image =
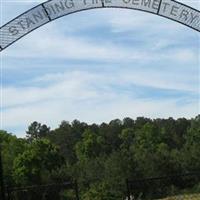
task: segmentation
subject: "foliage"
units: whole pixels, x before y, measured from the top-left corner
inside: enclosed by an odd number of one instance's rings
[[[60,156],[57,148],[47,140],[45,139],[41,139],[43,140],[37,140],[32,143],[33,144],[28,145],[26,150],[15,158],[13,166],[13,175],[14,179],[17,184],[40,184],[44,181],[46,177],[45,176],[49,175],[52,171],[57,169],[63,165],[64,163],[64,159]]]
[[[172,118],[166,119],[152,119],[140,117],[135,120],[128,118],[121,120],[117,119],[113,120],[109,123],[95,124],[89,125],[85,123],[75,120],[71,123],[64,121],[55,129],[51,130],[47,125],[43,125],[37,122],[33,122],[28,128],[27,135],[25,139],[18,138],[4,131],[0,131],[0,142],[2,149],[5,176],[7,185],[24,185],[43,184],[58,181],[77,180],[79,184],[82,200],[114,200],[121,199],[126,193],[126,187],[125,180],[128,178],[134,180],[148,177],[161,176],[167,176],[171,174],[177,174],[200,170],[200,115],[192,119],[181,118],[176,120]],[[199,182],[190,183],[191,188],[186,188],[187,191],[199,192]],[[71,196],[73,195],[64,191],[63,196]]]
[[[27,131],[26,132],[27,137],[29,141],[37,140],[38,139],[43,138],[48,135],[49,131],[50,133],[50,128],[45,125],[46,124],[42,125],[42,124],[35,121],[36,122],[34,122],[29,126]]]

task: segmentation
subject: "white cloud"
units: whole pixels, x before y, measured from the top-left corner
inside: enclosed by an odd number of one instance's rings
[[[198,85],[193,84],[197,82],[197,80],[193,80],[194,77],[191,77],[186,75],[174,74],[171,72],[165,72],[153,70],[142,70],[144,69],[137,70],[133,68],[132,70],[123,69],[111,72],[93,72],[75,71],[71,70],[70,72],[54,74],[47,74],[44,76],[36,78],[37,79],[27,81],[28,85],[36,83],[41,86],[29,87],[5,87],[3,90],[3,96],[5,100],[3,102],[3,107],[12,107],[27,104],[45,102],[43,101],[63,100],[67,99],[73,101],[77,100],[81,101],[93,99],[101,99],[101,95],[109,96],[113,91],[113,86],[126,87],[131,85],[135,85],[149,87],[166,90],[176,90],[198,94],[199,89]],[[100,94],[98,90],[101,90]]]
[[[200,9],[200,4],[199,0],[177,0],[180,2],[190,6],[197,9]]]
[[[173,51],[159,51],[160,49],[165,47],[171,44],[172,42],[166,40],[156,41],[152,41],[152,47],[144,48],[137,48],[136,50],[134,46],[127,46],[116,44],[112,41],[102,38],[102,42],[91,40],[90,39],[78,36],[63,36],[63,34],[56,33],[55,35],[53,29],[48,29],[50,30],[46,32],[41,31],[33,35],[33,37],[28,37],[23,40],[23,46],[21,46],[21,43],[17,44],[14,48],[9,49],[3,53],[5,59],[12,57],[16,59],[31,58],[35,58],[39,59],[43,58],[49,58],[51,59],[56,58],[80,60],[91,60],[109,62],[132,62],[141,60],[145,62],[165,60],[169,62],[169,60],[177,62],[188,62],[195,61],[200,53],[195,51],[194,49],[186,48],[181,48],[173,49]],[[144,40],[141,44],[143,45]]]
[[[34,50],[32,47],[28,48],[26,48],[31,50],[30,52],[24,51],[22,50],[18,56],[22,58],[23,57],[29,57],[46,58],[50,56],[56,58],[74,59],[93,60],[98,60],[102,59],[107,60],[115,60],[128,59],[132,60],[136,59],[140,59],[145,55],[142,55],[136,51],[130,52],[124,49],[119,49],[116,47],[110,44],[93,44],[88,41],[82,39],[77,37],[75,38],[72,37],[64,38],[52,36],[53,37],[46,36],[46,37],[40,40],[34,45]],[[17,57],[17,53],[12,54]],[[32,46],[30,41],[28,45]]]
[[[100,103],[98,104],[94,101],[87,101],[84,103],[75,102],[64,100],[60,101],[58,100],[49,102],[45,102],[34,105],[30,105],[17,107],[9,110],[3,113],[3,124],[5,128],[10,129],[13,127],[21,125],[23,131],[27,126],[27,125],[36,120],[40,122],[45,123],[49,125],[54,128],[63,120],[73,121],[73,119],[77,119],[91,123],[100,123],[104,121],[108,121],[115,118],[123,118],[127,116],[135,118],[139,116],[152,117],[156,118],[159,117],[164,117],[166,118],[172,116],[176,118],[181,117],[193,117],[198,114],[198,102],[192,101],[182,106],[179,103],[179,99],[170,100],[154,101],[142,99],[130,99],[120,95],[118,95],[110,99],[104,96],[100,99],[106,103]]]
[[[157,99],[151,97],[145,98],[138,97],[137,94],[133,87],[130,92],[117,90],[113,90],[113,87],[128,86],[135,84],[139,85],[165,89],[173,89],[182,91],[192,91],[195,95],[198,91],[188,83],[187,77],[179,78],[177,74],[176,77],[172,77],[168,74],[149,73],[140,71],[132,72],[134,71],[122,71],[110,74],[85,72],[81,71],[75,71],[70,73],[60,74],[62,73],[45,75],[44,77],[40,77],[30,81],[40,83],[40,87],[20,87],[4,88],[4,98],[3,123],[3,127],[8,130],[12,130],[13,128],[18,126],[22,127],[21,131],[23,132],[27,126],[27,125],[36,120],[49,125],[54,129],[63,119],[71,121],[76,118],[90,123],[95,122],[99,123],[103,121],[108,121],[114,118],[121,118],[129,116],[134,118],[138,116],[155,117],[167,117],[171,116],[176,117],[192,117],[198,114],[199,109],[197,99],[192,100],[189,98],[184,104],[180,103],[185,98],[177,97],[173,97]],[[42,87],[42,83],[49,83],[47,87]]]

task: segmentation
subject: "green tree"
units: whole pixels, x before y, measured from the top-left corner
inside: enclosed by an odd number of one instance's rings
[[[4,175],[5,181],[7,185],[13,185],[14,183],[12,175],[13,163],[15,158],[22,153],[26,148],[27,143],[25,139],[21,139],[8,133],[4,131],[0,131],[0,143],[2,151],[2,158],[4,171]]]
[[[183,149],[183,162],[182,160],[184,170],[187,171],[195,171],[200,170],[200,115],[191,121],[191,127],[188,129],[186,137],[186,142]]]
[[[66,160],[68,163],[73,164],[77,161],[74,147],[77,142],[82,138],[76,134],[73,129],[70,123],[66,121],[63,121],[58,128],[52,131],[48,138],[49,138],[51,142],[60,147],[60,152],[62,155]]]
[[[46,137],[50,132],[50,128],[48,127],[44,124],[42,126],[42,124],[35,121],[36,122],[31,123],[30,127],[29,125],[27,132],[26,130],[26,135],[29,141],[31,141],[42,138]]]
[[[58,148],[45,139],[41,139],[43,140],[37,140],[30,144],[24,152],[16,157],[14,161],[13,170],[13,175],[14,179],[17,184],[40,184],[46,181],[48,181],[46,179],[52,171],[57,169],[61,167],[64,163],[64,159],[59,154]]]
[[[82,195],[82,199],[85,200],[116,200],[122,200],[121,195],[118,191],[114,191],[112,190],[112,186],[108,184],[105,182],[100,182],[96,184],[93,184],[89,190]]]
[[[101,146],[100,141],[101,141],[99,137],[93,132],[89,129],[88,129],[83,133],[83,137],[81,141],[76,144],[76,154],[79,159],[80,160],[93,158],[98,157],[101,151]]]
[[[127,129],[123,129],[120,135],[119,136],[119,137],[122,141],[122,143],[120,147],[121,147],[122,151],[127,150],[125,151],[129,151],[130,146],[134,144],[135,140],[135,132],[133,128],[125,128]]]

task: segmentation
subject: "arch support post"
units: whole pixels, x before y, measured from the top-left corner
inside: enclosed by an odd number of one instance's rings
[[[1,199],[4,200],[6,200],[5,193],[4,177],[3,172],[3,165],[2,158],[2,154],[1,143],[0,146],[0,188],[1,186],[0,190],[1,194],[0,195],[1,195]]]

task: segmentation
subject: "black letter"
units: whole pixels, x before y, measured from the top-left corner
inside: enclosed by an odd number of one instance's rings
[[[158,10],[160,2],[160,0],[154,0],[152,4],[152,8],[156,10]]]
[[[167,6],[171,5],[170,4],[163,2],[164,6],[163,12],[165,12],[167,7]]]
[[[179,8],[180,7],[174,6],[172,6],[171,13],[170,14],[174,16],[177,16],[177,12]]]
[[[192,11],[191,13],[191,17],[192,17],[191,22],[191,24],[194,20],[200,16],[197,15],[193,15]]]
[[[71,1],[69,3],[68,0],[66,0],[65,3],[66,8],[68,8],[69,9],[74,7],[74,3],[73,0],[69,0]]]
[[[35,25],[35,22],[29,18],[26,18],[27,26],[27,28],[30,28],[31,24]]]
[[[142,1],[141,5],[146,7],[146,6],[150,7],[151,3],[151,0],[142,0]]]
[[[185,22],[188,18],[188,14],[190,13],[186,10],[182,10],[180,17],[181,19],[184,15],[184,17]]]
[[[123,0],[124,3],[130,3],[130,0]]]
[[[18,34],[19,33],[18,29],[14,26],[10,26],[12,27],[9,27],[9,32],[14,36]]]

